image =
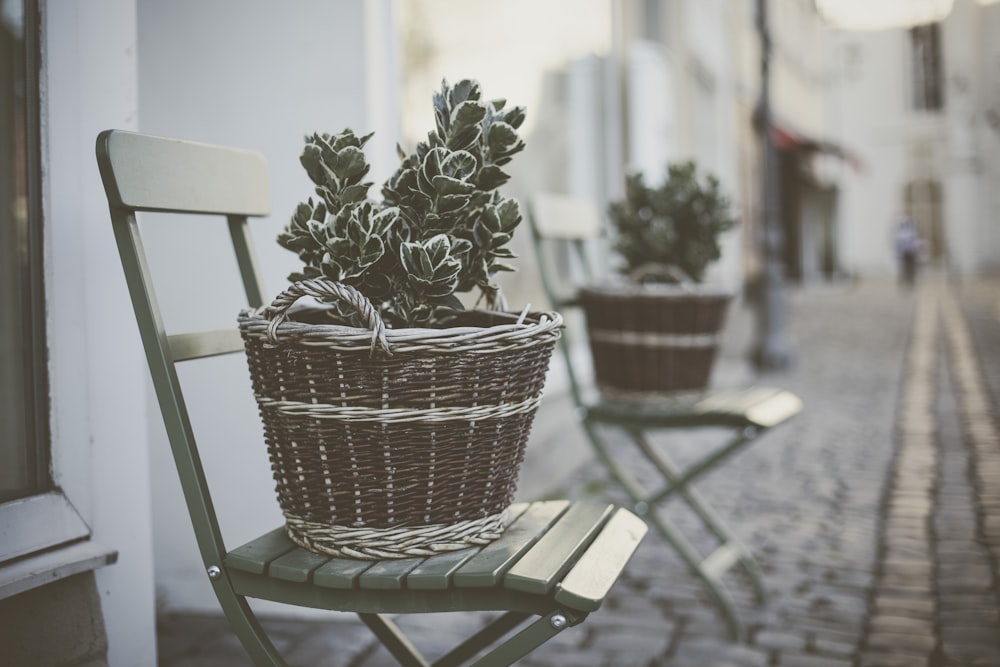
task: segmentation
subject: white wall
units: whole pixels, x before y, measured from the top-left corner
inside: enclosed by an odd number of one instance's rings
[[[629,44],[626,55],[627,59],[628,97],[626,106],[628,129],[628,170],[642,172],[647,183],[655,185],[663,179],[667,163],[681,158],[675,110],[677,106],[677,85],[675,79],[673,65],[660,45],[647,41],[636,41]]]
[[[741,120],[735,111],[738,80],[734,25],[730,20],[732,7],[718,0],[669,3],[664,16],[663,42],[651,41],[630,35],[623,47],[627,85],[626,112],[628,169],[642,172],[650,184],[663,180],[667,163],[694,159],[702,172],[710,172],[719,178],[725,191],[732,200],[734,213],[740,210],[739,193],[739,150],[735,123]],[[738,292],[743,276],[742,229],[738,227],[720,238],[722,258],[708,267],[705,281]],[[642,3],[632,3],[626,22],[632,32],[640,32],[640,22],[646,20]]]
[[[938,179],[943,189],[942,213],[946,268],[960,274],[1000,269],[1000,232],[996,224],[1000,203],[995,186],[1000,169],[1000,81],[995,64],[999,54],[996,37],[1000,32],[1000,5],[981,6],[973,0],[956,0],[953,11],[942,25],[945,94],[943,111],[931,113],[910,110],[910,48],[908,32],[900,29],[863,33],[842,33],[836,47],[836,80],[840,94],[832,114],[839,141],[863,158],[864,172],[844,171],[839,218],[841,233],[839,254],[846,269],[864,277],[892,276],[897,272],[891,242],[893,225],[902,210],[904,185],[913,178]],[[852,51],[856,56],[855,63],[845,56]]]
[[[980,73],[982,77],[979,89],[981,93],[981,105],[978,117],[976,142],[985,158],[983,162],[983,186],[980,194],[983,214],[977,217],[978,235],[984,246],[983,251],[986,256],[984,270],[1000,271],[1000,186],[1000,131],[1000,65],[1000,14],[1000,3],[983,8],[980,16],[981,48]]]
[[[687,2],[684,13],[686,45],[692,56],[687,58],[688,97],[691,137],[695,143],[690,149],[700,167],[720,178],[723,190],[731,200],[733,214],[737,216],[741,207],[739,173],[740,156],[736,123],[748,121],[736,113],[738,76],[736,69],[735,36],[737,27],[732,22],[733,9],[727,3],[714,0],[710,2]],[[739,293],[744,275],[744,259],[742,251],[744,227],[738,226],[720,237],[721,258],[707,267],[705,281]]]
[[[252,223],[269,297],[287,285],[286,274],[297,268],[295,255],[277,246],[275,238],[298,203],[315,193],[298,161],[304,135],[314,131],[337,132],[349,126],[359,134],[375,131],[379,142],[368,155],[383,161],[373,166],[373,178],[379,181],[396,166],[384,164],[397,138],[390,2],[303,0],[294,3],[224,0],[138,1],[140,131],[262,151],[269,163],[272,181],[272,217]],[[244,360],[238,357],[209,361],[202,369],[180,369],[187,397],[210,483],[216,484],[215,503],[229,549],[282,523]],[[158,293],[168,328],[231,326],[244,302],[223,221],[196,221],[190,224],[162,226],[151,216],[144,224],[155,249],[148,249],[154,275],[171,284]],[[151,420],[157,596],[161,605],[173,609],[217,609],[217,603],[207,582],[181,498],[161,421]],[[211,295],[197,306],[190,297],[207,288]],[[149,396],[150,410],[156,410],[153,396]],[[378,46],[366,47],[366,36]]]
[[[47,319],[50,365],[53,472],[55,480],[92,527],[94,540],[119,550],[119,562],[96,572],[109,642],[110,664],[126,667],[155,665],[152,547],[146,438],[145,366],[109,220],[107,205],[95,160],[96,135],[106,127],[136,128],[137,116],[135,0],[93,0],[86,3],[52,0],[44,4],[43,85],[43,149]]]
[[[837,254],[845,271],[860,276],[892,276],[896,271],[893,242],[893,226],[901,212],[907,150],[906,99],[906,35],[901,31],[884,31],[875,33],[843,33],[831,61],[837,63],[836,82],[839,88],[835,103],[833,130],[839,142],[858,155],[863,164],[861,172],[844,166],[841,170],[841,197],[838,207],[839,238]]]
[[[829,32],[810,4],[801,0],[769,0],[768,17],[773,44],[771,66],[771,105],[777,118],[790,122],[796,130],[811,136],[824,137],[826,129],[823,125],[824,67],[824,41]],[[743,25],[755,28],[755,12],[750,12]]]
[[[1000,35],[994,34],[991,39],[983,32],[982,9],[970,0],[956,2],[952,12],[941,30],[945,49],[944,59],[946,88],[945,96],[948,149],[944,156],[947,179],[944,206],[944,221],[947,238],[948,261],[951,268],[961,273],[975,273],[995,258],[985,252],[989,247],[984,241],[981,226],[983,219],[996,221],[996,216],[984,216],[980,194],[982,188],[985,162],[997,159],[996,155],[985,154],[977,140],[984,119],[981,113],[983,86],[981,64],[995,70],[996,64],[984,61],[983,39],[995,42]]]

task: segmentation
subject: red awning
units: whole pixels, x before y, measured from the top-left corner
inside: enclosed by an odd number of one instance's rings
[[[772,114],[770,125],[770,137],[775,146],[780,150],[797,152],[802,154],[821,153],[830,155],[840,158],[857,171],[863,170],[863,163],[859,156],[840,145],[833,142],[811,137],[797,130],[788,122],[776,117]],[[762,123],[760,105],[755,108],[752,119],[753,125],[759,132]]]
[[[770,137],[776,147],[781,150],[794,151],[805,153],[825,153],[842,159],[855,169],[861,171],[864,165],[859,157],[842,146],[833,142],[810,137],[796,131],[778,121],[772,120],[770,128]]]

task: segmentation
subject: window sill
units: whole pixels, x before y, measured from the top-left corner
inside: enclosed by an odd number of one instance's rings
[[[0,565],[0,599],[4,599],[67,577],[115,563],[118,555],[116,551],[90,541],[84,541],[60,547]]]
[[[64,496],[57,491],[0,504],[0,600],[63,578],[112,564],[117,561],[117,551],[88,540],[90,532],[84,521]]]

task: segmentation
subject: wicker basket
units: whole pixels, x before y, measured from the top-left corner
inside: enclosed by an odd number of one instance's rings
[[[586,315],[588,333],[597,386],[607,397],[618,400],[648,400],[704,390],[708,385],[731,294],[669,285],[623,285],[618,286],[582,288],[579,295]]]
[[[269,308],[240,312],[239,322],[287,532],[296,545],[325,554],[358,558],[385,558],[429,555],[489,542],[501,534],[554,345],[560,337],[562,318],[556,313],[517,314],[477,311],[462,313],[455,327],[440,329],[387,329],[371,303],[352,287],[318,280],[298,282],[276,298]],[[339,300],[356,308],[370,328],[364,329],[288,319],[288,309],[302,296]]]

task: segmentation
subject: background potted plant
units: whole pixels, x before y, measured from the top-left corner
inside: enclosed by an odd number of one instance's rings
[[[621,398],[647,398],[651,395],[702,390],[707,386],[731,294],[701,284],[707,267],[720,257],[719,235],[735,226],[729,200],[712,174],[700,174],[694,161],[668,164],[665,177],[658,185],[648,185],[642,175],[634,172],[626,177],[624,198],[609,205],[615,250],[623,263],[621,270],[627,280],[627,284],[584,288],[581,292],[598,386],[606,393]]]
[[[400,151],[401,165],[382,187],[380,200],[369,199],[368,164],[362,151],[369,138],[347,129],[335,135],[317,133],[307,137],[301,160],[318,197],[299,204],[277,242],[298,255],[303,267],[289,277],[294,283],[266,309],[241,313],[240,322],[281,506],[292,541],[327,554],[378,558],[423,555],[480,544],[497,537],[502,530],[552,350],[559,337],[561,318],[555,313],[506,313],[495,310],[502,302],[494,274],[510,270],[508,243],[521,220],[519,204],[496,191],[509,177],[500,168],[525,146],[516,131],[524,119],[524,109],[483,99],[479,83],[465,79],[450,87],[445,81],[433,97],[435,128],[409,155]],[[467,310],[456,294],[476,290],[489,310]],[[325,308],[292,307],[302,295],[325,302]]]

